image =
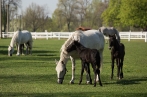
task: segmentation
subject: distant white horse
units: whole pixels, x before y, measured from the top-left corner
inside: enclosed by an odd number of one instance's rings
[[[118,31],[113,27],[100,27],[99,30],[101,32],[106,36],[109,37],[109,35],[115,35],[117,40],[118,40],[119,44],[120,42],[120,36]],[[110,46],[109,45],[109,47],[110,47]]]
[[[67,54],[66,49],[74,40],[78,41],[84,46],[88,48],[100,50],[99,51],[101,59],[101,66],[103,62],[103,54],[104,44],[105,42],[103,34],[97,30],[92,30],[84,31],[78,30],[76,31],[72,34],[70,38],[68,38],[66,42],[63,44],[61,48],[60,59],[59,61],[56,61],[57,66],[56,67],[57,75],[58,79],[57,82],[61,84],[63,83],[64,77],[66,73],[66,65],[69,58],[69,55],[72,63],[72,77],[70,83],[74,83],[75,73],[75,59],[78,58],[79,60],[78,53],[75,51],[70,52],[72,53],[68,53]],[[87,77],[88,79],[88,76]],[[97,78],[98,80],[98,77]]]
[[[30,52],[32,52],[32,42],[33,42],[31,33],[27,31],[21,31],[23,32],[19,31],[16,31],[13,36],[11,40],[10,44],[8,48],[8,55],[11,56],[12,56],[12,55],[14,51],[14,46],[16,43],[17,47],[17,54],[15,55],[20,55],[20,46],[21,44],[25,44],[27,48],[25,49],[27,49],[26,52],[29,48]]]

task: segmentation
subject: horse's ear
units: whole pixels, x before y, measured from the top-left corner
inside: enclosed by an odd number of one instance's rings
[[[101,29],[99,28],[100,33],[101,31]]]
[[[55,58],[55,62],[57,66],[58,62]]]

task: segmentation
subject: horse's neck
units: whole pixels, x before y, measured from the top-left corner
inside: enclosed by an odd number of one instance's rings
[[[120,47],[120,46],[117,40],[114,41],[116,41],[114,47],[116,51],[118,51]]]
[[[15,37],[19,34],[15,33],[11,40],[10,45],[11,47],[15,47],[14,46],[16,42],[16,38],[18,37]]]
[[[60,55],[60,60],[64,62],[66,64],[69,58],[69,56],[66,52],[65,54],[65,51],[62,51]]]

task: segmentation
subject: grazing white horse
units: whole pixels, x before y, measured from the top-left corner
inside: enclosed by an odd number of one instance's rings
[[[66,48],[75,40],[81,43],[81,44],[87,48],[95,49],[99,50],[101,61],[101,66],[103,62],[103,54],[104,44],[105,42],[103,34],[97,30],[92,30],[84,31],[78,30],[76,31],[72,34],[62,46],[61,48],[60,59],[59,61],[56,61],[57,66],[56,67],[57,74],[58,80],[56,81],[60,84],[62,84],[64,79],[64,77],[66,73],[66,65],[69,58],[69,55],[72,63],[72,77],[70,83],[74,83],[75,73],[75,59],[78,58],[79,60],[78,53],[75,51],[73,51],[69,53],[67,53]],[[98,75],[97,78],[98,80]],[[88,79],[88,76],[87,77]]]
[[[10,44],[8,48],[8,56],[12,56],[12,55],[14,51],[14,45],[17,44],[17,54],[15,55],[20,55],[20,44],[25,44],[27,48],[26,47],[27,50],[26,51],[29,49],[31,53],[32,47],[32,42],[33,42],[31,33],[27,31],[21,31],[23,32],[19,31],[16,31],[13,36],[11,40]]]
[[[101,32],[106,36],[108,37],[109,35],[113,36],[111,35],[115,35],[117,40],[118,40],[119,44],[120,42],[120,36],[118,31],[113,27],[100,27],[99,30]],[[109,45],[109,47],[110,47],[110,46]]]

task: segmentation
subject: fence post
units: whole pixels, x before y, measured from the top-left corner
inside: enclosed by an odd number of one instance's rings
[[[35,33],[35,40],[37,38],[36,31]]]
[[[147,42],[147,32],[145,32],[145,42]]]
[[[58,40],[60,40],[60,31],[58,34]]]
[[[131,35],[131,29],[129,33],[128,41],[130,41]]]
[[[47,41],[48,39],[48,34],[47,30],[45,30],[46,36]]]

